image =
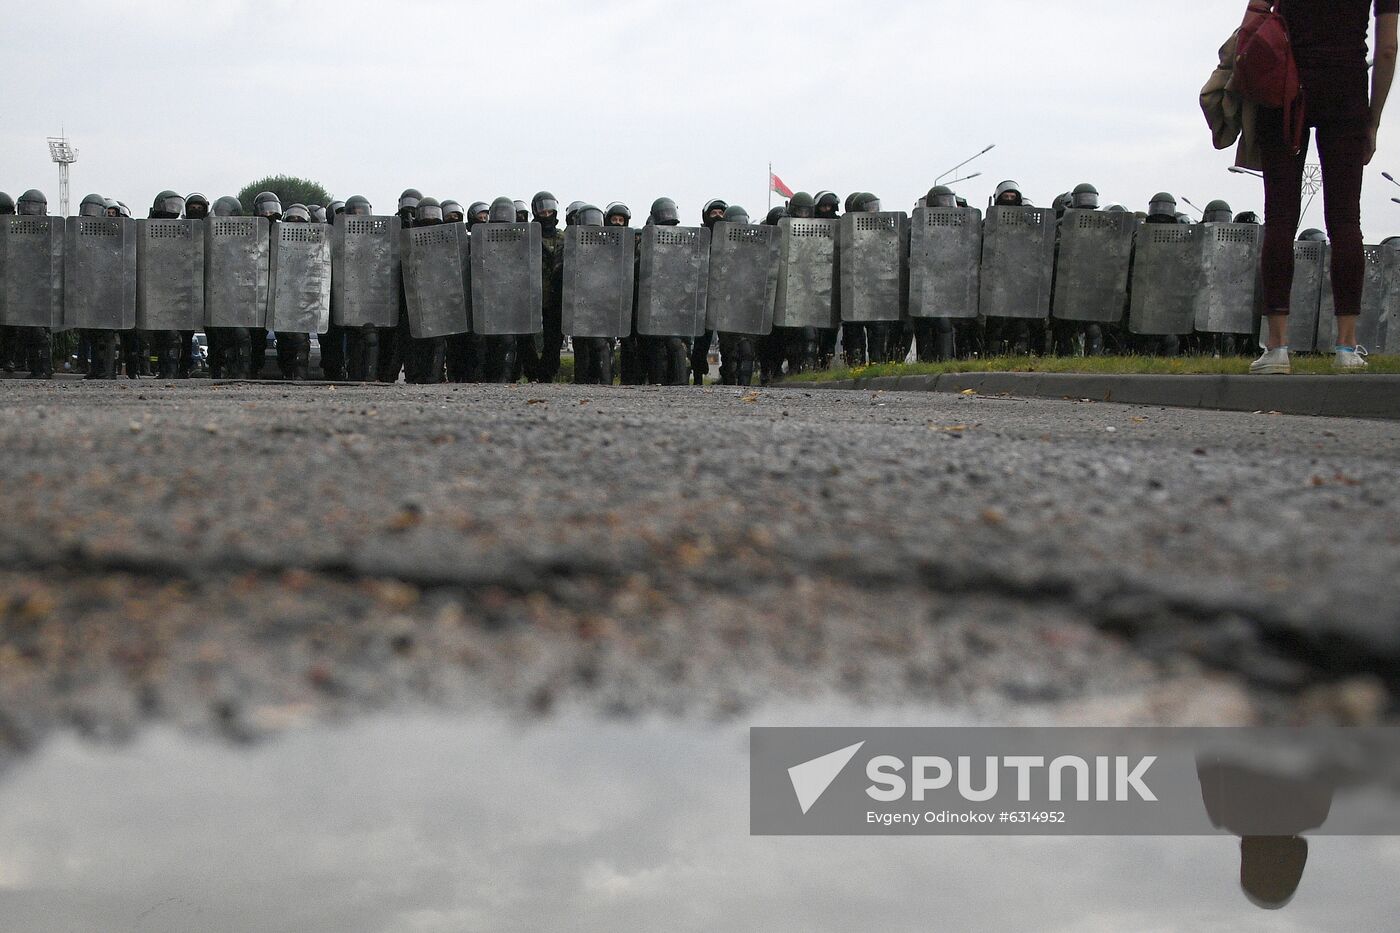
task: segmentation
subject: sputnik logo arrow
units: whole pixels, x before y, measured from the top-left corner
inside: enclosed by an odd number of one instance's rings
[[[804,816],[822,796],[866,742],[862,742],[853,745],[789,768],[788,773]]]

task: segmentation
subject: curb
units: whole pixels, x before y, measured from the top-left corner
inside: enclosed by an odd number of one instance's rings
[[[1235,375],[1133,375],[995,372],[876,377],[823,383],[810,383],[802,388],[957,393],[970,390],[977,394],[1063,399],[1083,399],[1124,404],[1239,411],[1267,411],[1299,415],[1400,420],[1400,375],[1318,375],[1278,377]]]

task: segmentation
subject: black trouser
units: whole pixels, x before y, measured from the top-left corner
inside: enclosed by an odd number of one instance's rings
[[[953,321],[948,318],[914,318],[909,322],[914,334],[919,362],[942,362],[953,358],[955,351],[955,335]]]
[[[428,338],[411,338],[405,357],[405,381],[411,384],[437,384],[443,382],[446,342],[445,337],[430,337]]]
[[[582,385],[612,385],[612,370],[613,342],[611,338],[591,337],[574,337],[573,341],[575,356],[574,383]]]
[[[147,353],[144,332],[136,330],[124,330],[119,333],[120,348],[127,377],[131,379],[136,379],[143,375],[147,366]]]
[[[181,336],[179,330],[155,330],[145,332],[151,341],[157,358],[157,376],[162,379],[170,379],[177,378],[179,374],[181,351]]]
[[[686,338],[678,336],[650,336],[644,338],[647,355],[647,369],[649,382],[660,385],[684,386],[688,384],[690,371],[689,349]]]
[[[621,339],[619,357],[620,382],[624,385],[641,385],[646,383],[645,355],[641,347],[646,339],[634,333]]]
[[[824,370],[830,367],[835,354],[839,330],[838,328],[819,328],[818,333],[818,343],[817,366]]]
[[[704,334],[695,338],[693,344],[690,355],[690,367],[691,377],[695,385],[702,386],[709,371],[709,352],[713,343],[714,331],[706,330]]]
[[[346,343],[347,351],[345,363],[346,374],[349,380],[361,382],[377,381],[378,375],[378,365],[381,329],[369,324],[356,328],[346,328]]]
[[[346,377],[346,346],[347,328],[334,324],[330,324],[326,333],[321,335],[319,339],[321,353],[320,368],[325,379],[329,381],[344,381]]]
[[[46,327],[25,327],[25,355],[30,376],[36,378],[50,378],[53,374],[52,356],[53,348],[51,330]]]
[[[280,332],[276,333],[278,365],[283,379],[290,381],[303,381],[308,377],[310,340],[308,333]]]
[[[798,373],[813,370],[818,366],[819,348],[819,337],[817,329],[813,327],[785,327],[773,329],[783,339],[784,353],[789,365],[789,373]]]
[[[841,342],[846,365],[852,367],[862,365],[870,360],[870,356],[867,352],[867,344],[865,327],[862,323],[843,321],[841,325]]]
[[[378,381],[386,383],[396,383],[404,367],[406,354],[412,339],[407,313],[402,311],[396,328],[380,328],[379,333]]]
[[[448,381],[455,383],[474,383],[483,381],[484,361],[484,349],[482,335],[467,333],[448,336],[446,340],[445,360]]]
[[[116,331],[102,330],[83,330],[83,336],[90,349],[91,356],[87,374],[88,379],[116,379],[118,344],[118,335]]]
[[[1101,324],[1094,322],[1086,322],[1070,321],[1052,318],[1049,325],[1051,347],[1046,348],[1058,356],[1072,356],[1079,351],[1081,338],[1083,353],[1087,356],[1101,355],[1103,351],[1103,329]]]
[[[223,345],[221,328],[206,327],[206,348],[208,369],[211,379],[219,379],[223,377]]]
[[[183,378],[190,378],[194,368],[194,355],[193,351],[194,339],[194,330],[181,330],[179,333],[180,349],[178,369],[178,377]]]
[[[722,384],[747,386],[751,385],[756,357],[756,340],[760,339],[750,335],[720,332],[719,343],[721,356],[720,375]]]
[[[218,371],[221,378],[232,379],[248,378],[250,374],[251,342],[252,329],[240,327],[219,327],[210,329],[211,373],[214,368],[214,361],[217,356]]]
[[[913,344],[914,333],[908,322],[902,320],[888,322],[885,344],[885,359],[889,362],[902,363],[907,359]]]
[[[535,335],[535,340],[523,339],[518,341],[521,363],[526,377],[533,382],[552,382],[558,374],[560,366],[560,356],[563,338],[562,327],[562,307],[558,305],[553,307],[545,306],[542,316],[543,335]]]
[[[484,381],[494,383],[511,383],[516,380],[519,366],[518,342],[531,339],[529,335],[492,335],[483,337],[485,354]]]
[[[250,378],[260,378],[266,362],[267,338],[267,331],[262,327],[248,328],[249,342],[248,369],[247,371]]]

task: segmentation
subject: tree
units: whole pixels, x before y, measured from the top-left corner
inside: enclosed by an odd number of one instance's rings
[[[248,184],[239,191],[238,198],[246,215],[252,215],[254,198],[261,192],[270,191],[277,195],[284,209],[295,203],[306,205],[317,204],[323,207],[331,202],[332,196],[321,184],[313,180],[285,175],[275,175],[266,177]]]

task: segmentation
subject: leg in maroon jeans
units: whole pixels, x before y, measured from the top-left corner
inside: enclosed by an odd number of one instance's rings
[[[1320,124],[1317,129],[1318,148],[1323,174],[1326,225],[1331,243],[1332,283],[1336,313],[1339,317],[1359,315],[1365,270],[1360,219],[1360,208],[1365,152],[1368,143],[1367,128],[1364,120]],[[1355,343],[1354,338],[1347,340],[1338,339],[1341,344]]]
[[[1293,242],[1299,224],[1301,209],[1301,186],[1307,151],[1307,137],[1298,155],[1291,154],[1284,137],[1282,111],[1260,109],[1258,120],[1258,138],[1263,160],[1265,188],[1265,227],[1262,254],[1262,273],[1266,315],[1283,316],[1283,322],[1271,322],[1271,331],[1281,323],[1279,333],[1286,333],[1286,316],[1289,312],[1294,266]],[[1270,339],[1270,346],[1283,343]]]

